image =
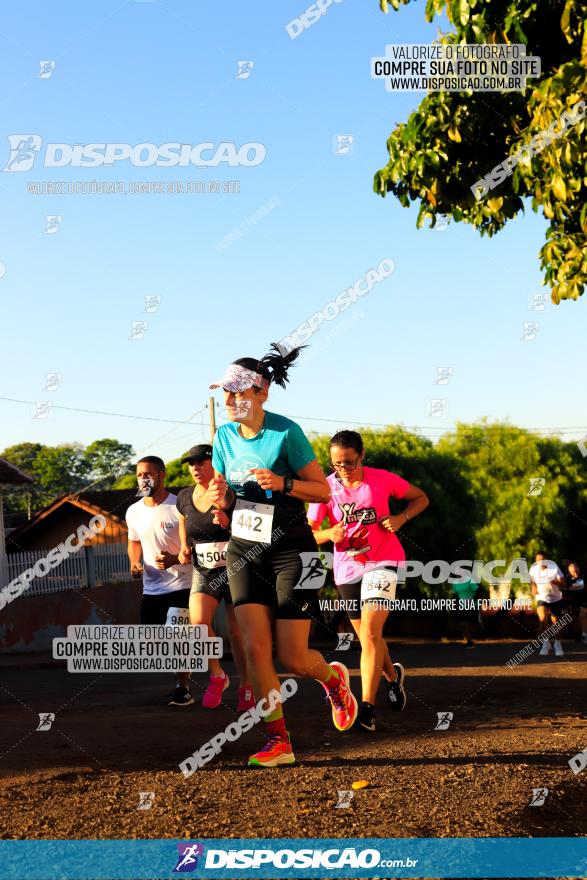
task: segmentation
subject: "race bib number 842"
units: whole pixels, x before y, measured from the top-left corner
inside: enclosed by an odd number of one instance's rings
[[[396,595],[397,575],[395,571],[388,569],[382,568],[372,570],[365,574],[362,580],[361,587],[361,603],[370,600],[394,600]]]

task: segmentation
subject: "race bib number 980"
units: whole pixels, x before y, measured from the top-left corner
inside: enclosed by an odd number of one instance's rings
[[[189,608],[169,607],[167,614],[166,625],[181,625],[183,626],[190,625],[190,619]]]
[[[249,502],[241,499],[237,499],[232,519],[232,535],[246,540],[270,544],[272,539],[272,526],[274,511],[274,506],[255,502]]]

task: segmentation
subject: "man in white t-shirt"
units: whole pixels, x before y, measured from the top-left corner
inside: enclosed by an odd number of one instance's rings
[[[535,557],[535,562],[531,567],[529,571],[532,592],[537,598],[537,610],[542,632],[553,623],[557,623],[566,606],[561,589],[565,584],[564,576],[558,565],[551,560],[547,559],[545,553],[539,551]],[[565,656],[560,639],[554,638],[554,654],[559,657]],[[547,656],[551,649],[551,639],[544,639],[540,652],[540,656]]]
[[[192,565],[180,564],[178,558],[181,547],[179,535],[179,521],[176,503],[177,497],[165,488],[165,468],[163,460],[155,456],[146,456],[137,463],[137,480],[142,497],[128,508],[126,515],[128,530],[128,551],[132,577],[143,577],[143,595],[141,609],[141,624],[165,624],[171,609],[188,609],[192,578]],[[177,685],[167,704],[174,706],[187,706],[194,702],[189,687],[190,673],[176,673]]]

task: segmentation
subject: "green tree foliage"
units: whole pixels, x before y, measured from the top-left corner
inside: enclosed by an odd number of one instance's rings
[[[133,454],[133,449],[131,445],[121,443],[115,439],[105,438],[93,442],[85,450],[84,457],[89,479],[99,484],[95,487],[103,489],[112,487],[120,475],[125,472],[135,472],[132,460]]]
[[[188,468],[188,464],[181,464],[181,457],[169,462],[166,466],[166,481],[169,486],[188,486],[194,484]]]
[[[61,495],[76,492],[83,488],[87,482],[87,470],[84,458],[84,447],[80,444],[62,444],[54,447],[45,446],[36,457],[33,464],[37,493],[36,502],[42,505],[48,504]]]
[[[33,476],[34,464],[36,457],[45,447],[38,443],[25,442],[5,448],[0,456],[20,469],[29,476]]]
[[[7,447],[0,456],[17,466],[34,479],[34,483],[22,490],[6,491],[5,496],[7,513],[22,513],[29,507],[38,510],[65,494],[79,491],[90,486],[94,489],[112,488],[118,473],[129,468],[133,451],[131,446],[112,439],[105,438],[95,441],[86,447],[79,443],[50,446],[26,442]]]
[[[34,463],[37,456],[45,447],[38,443],[24,442],[6,448],[0,455],[4,459],[20,469],[29,476],[34,477]],[[39,492],[35,482],[22,487],[4,490],[3,495],[5,499],[5,508],[7,513],[30,513],[35,504]]]
[[[136,487],[137,483],[135,474],[127,474],[122,477],[118,479],[115,483],[113,487],[115,489],[127,489],[131,488]]]
[[[538,549],[544,549],[554,560],[585,553],[576,524],[587,515],[587,478],[576,444],[565,443],[557,438],[540,438],[523,429],[508,425],[482,423],[478,424],[459,424],[454,434],[446,436],[439,441],[437,448],[455,461],[475,500],[470,520],[479,558],[490,559],[532,558]],[[531,494],[531,481],[544,479],[544,485],[534,483],[534,490],[540,494]]]
[[[172,460],[166,464],[166,485],[172,487],[180,487],[189,486],[193,482],[186,464],[181,464],[181,457]],[[136,479],[134,466],[132,472],[120,478],[115,484],[114,488],[133,488],[136,484]]]
[[[428,21],[445,12],[455,31],[440,36],[441,43],[518,43],[527,45],[527,54],[541,57],[541,78],[528,80],[525,93],[505,92],[464,93],[442,92],[429,94],[405,123],[398,124],[388,139],[389,162],[375,174],[374,190],[382,196],[391,191],[405,208],[419,199],[418,229],[428,220],[433,227],[439,214],[450,215],[455,221],[473,224],[482,234],[493,235],[524,208],[524,199],[530,199],[533,211],[540,210],[550,223],[540,255],[545,284],[550,286],[553,303],[581,296],[587,276],[587,158],[584,142],[586,125],[585,117],[533,156],[528,153],[515,167],[514,172],[482,200],[476,202],[470,187],[539,134],[557,123],[563,111],[570,111],[587,97],[587,6],[579,0],[427,0],[425,17]],[[382,11],[387,11],[387,0],[379,0]],[[397,11],[401,0],[389,0]]]
[[[559,558],[580,554],[584,565],[586,552],[585,527],[587,520],[587,473],[584,460],[578,452],[577,443],[565,443],[555,438],[537,438],[536,441],[541,463],[549,473],[547,480],[553,479],[560,493],[560,501],[556,512],[551,518],[542,536],[547,548],[553,547]]]

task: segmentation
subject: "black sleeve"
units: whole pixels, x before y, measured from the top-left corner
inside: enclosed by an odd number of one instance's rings
[[[186,504],[186,489],[181,489],[177,496],[176,503],[176,508],[181,514],[185,516],[184,510]],[[189,488],[187,491],[190,491]]]

